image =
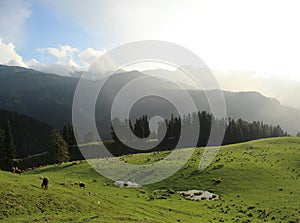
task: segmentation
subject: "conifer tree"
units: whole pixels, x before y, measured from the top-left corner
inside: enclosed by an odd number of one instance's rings
[[[52,153],[53,161],[56,163],[60,163],[69,161],[70,157],[67,144],[63,138],[59,130],[55,129],[53,129],[51,133],[52,141]]]
[[[68,123],[69,124],[65,124],[63,128],[63,133],[62,131],[64,141],[66,142],[68,146],[68,150],[70,154],[71,158],[71,160],[76,160],[74,159],[79,158],[79,149],[76,140],[74,130],[72,124]]]
[[[15,156],[16,152],[14,142],[12,134],[10,121],[7,120],[6,125],[4,132],[3,144],[4,150],[4,156],[3,156],[5,160],[11,160],[15,158]]]
[[[4,132],[1,128],[0,131],[0,160],[4,160],[5,158],[5,153],[3,144],[4,138]]]

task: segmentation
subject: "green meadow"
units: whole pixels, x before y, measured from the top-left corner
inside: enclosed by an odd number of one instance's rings
[[[199,162],[203,152],[203,148],[196,149],[190,160],[175,174],[163,181],[140,188],[119,188],[114,186],[114,182],[100,175],[85,161],[48,166],[26,171],[20,175],[8,172],[0,171],[0,222],[138,222],[142,223],[193,222],[300,222],[300,138],[294,137],[283,137],[258,140],[245,143],[223,146],[209,167],[203,171],[198,171]],[[176,191],[191,189],[207,190],[222,196],[218,201],[190,201],[180,196]],[[152,153],[123,156],[122,159],[130,163],[143,164],[154,162],[167,155],[167,152]],[[49,190],[41,190],[42,178],[46,176],[50,178]],[[79,181],[87,184],[85,189],[78,186]],[[154,190],[167,190],[159,192]]]

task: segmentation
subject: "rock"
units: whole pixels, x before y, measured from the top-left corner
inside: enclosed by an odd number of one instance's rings
[[[204,200],[218,200],[220,195],[214,194],[208,191],[196,190],[189,190],[187,191],[178,191],[176,192],[181,194],[180,195],[187,199],[192,200],[197,200],[195,201]]]
[[[119,187],[134,188],[138,188],[142,187],[142,186],[134,182],[130,181],[115,181],[114,185]]]

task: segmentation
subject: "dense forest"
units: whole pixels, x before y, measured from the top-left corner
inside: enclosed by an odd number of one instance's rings
[[[65,153],[69,155],[63,158],[63,161],[82,159],[82,157],[77,145],[72,127],[69,123],[65,125],[63,131],[54,129],[50,126],[39,121],[33,118],[10,111],[0,109],[0,169],[9,169],[13,166],[18,166],[22,168],[26,168],[59,162],[61,156],[64,152],[64,145],[66,145]],[[60,142],[58,149],[58,153],[55,153],[55,146]]]
[[[0,109],[0,128],[2,133],[7,127],[7,123],[9,122],[10,127],[15,146],[15,155],[18,159],[18,157],[25,157],[34,154],[42,153],[50,149],[51,140],[50,139],[50,135],[52,127],[37,120],[33,118],[20,114],[11,111]]]
[[[149,126],[149,121],[147,116],[145,115],[136,120],[134,125],[130,120],[121,121],[117,118],[113,120],[112,126],[112,137],[115,143],[119,145],[124,142],[133,140],[125,129],[131,129],[135,136],[142,139],[149,139],[148,141],[154,140],[158,140],[161,142],[156,149],[163,150],[174,149],[178,143],[182,131],[183,138],[198,138],[196,146],[205,146],[208,144],[212,123],[214,122],[216,127],[216,131],[221,133],[224,128],[225,134],[224,133],[223,145],[247,141],[256,139],[274,137],[286,136],[286,134],[279,125],[275,126],[266,124],[259,121],[248,122],[241,119],[235,120],[230,118],[221,120],[215,119],[213,115],[204,111],[181,117],[175,117],[173,114],[170,119],[159,123],[157,132],[151,132]],[[188,141],[184,141],[184,144],[181,144],[180,147],[186,147],[195,146]],[[196,131],[200,121],[200,130],[198,136],[192,136]],[[114,128],[118,128],[118,133],[117,135]],[[188,134],[188,137],[184,136]],[[147,143],[147,140],[143,141]]]

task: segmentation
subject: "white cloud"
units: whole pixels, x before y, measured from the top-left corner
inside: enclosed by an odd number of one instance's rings
[[[106,52],[106,50],[96,50],[92,48],[88,48],[84,50],[81,50],[77,48],[74,48],[68,45],[61,45],[57,48],[48,48],[38,49],[43,55],[47,54],[56,58],[58,64],[68,64],[77,67],[87,68],[87,66],[91,65],[95,60]]]
[[[43,56],[41,57],[51,60],[49,59],[55,60],[51,63],[44,63],[40,62],[35,59],[33,59],[27,62],[27,65],[31,68],[45,72],[49,73],[53,73],[65,76],[71,76],[78,71],[86,71],[88,68],[97,58],[105,53],[105,50],[96,50],[92,48],[88,48],[84,50],[77,49],[72,47],[68,45],[61,45],[56,48],[50,47],[52,48],[48,48],[38,49],[38,50]]]
[[[0,64],[13,65],[18,66],[27,67],[27,66],[24,62],[22,57],[15,51],[15,45],[12,43],[4,43],[0,37]]]
[[[99,57],[105,53],[107,52],[105,50],[99,51],[95,50],[92,48],[87,48],[86,50],[82,51],[78,54],[78,57],[81,63],[86,66],[90,65],[92,63]]]
[[[27,20],[30,16],[31,15],[31,11],[29,3],[23,0],[1,0],[0,3],[0,35],[5,41],[10,42],[17,46],[21,45],[25,38],[26,40],[25,29],[25,24]]]
[[[75,66],[72,65],[67,63],[58,63],[48,64],[44,64],[40,62],[35,59],[31,59],[31,60],[27,62],[28,67],[32,68],[33,69],[47,73],[51,73],[60,75],[65,76],[70,76],[75,72],[79,70],[79,68],[77,65]]]
[[[72,46],[66,45],[61,45],[57,48],[52,48],[54,47],[49,48],[37,49],[43,54],[48,54],[56,58],[60,64],[67,63],[74,63],[74,54],[79,52],[79,49],[75,48],[70,47]]]
[[[86,71],[91,64],[100,56],[107,52],[104,50],[96,50],[92,48],[88,48],[84,50],[77,49],[72,47],[68,45],[62,45],[56,48],[50,48],[36,49],[41,53],[44,60],[48,61],[52,58],[52,63],[47,63],[33,58],[28,61],[24,61],[21,55],[18,54],[15,49],[15,45],[12,43],[6,43],[2,41],[0,36],[0,64],[30,68],[44,72],[48,73],[52,73],[64,76],[71,76],[78,71]]]

